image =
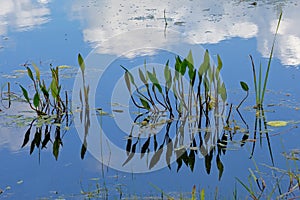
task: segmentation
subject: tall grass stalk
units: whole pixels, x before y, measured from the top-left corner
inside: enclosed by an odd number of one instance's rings
[[[256,76],[255,65],[252,57],[250,54],[251,64],[252,64],[253,76],[255,90],[256,96],[256,106],[259,108],[261,108],[263,103],[266,89],[267,83],[271,65],[271,63],[273,56],[274,47],[278,31],[282,17],[282,12],[281,12],[279,17],[272,45],[270,55],[268,61],[267,70],[264,79],[263,88],[262,85],[262,68],[261,64],[260,64],[258,77],[259,75],[259,79],[257,82]]]

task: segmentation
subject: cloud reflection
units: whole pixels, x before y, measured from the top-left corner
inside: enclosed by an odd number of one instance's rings
[[[3,35],[7,33],[8,29],[15,29],[19,31],[28,30],[32,29],[36,26],[43,24],[49,21],[50,9],[46,6],[48,6],[49,0],[38,0],[37,2],[33,0],[19,0],[15,1],[0,1],[0,35]]]
[[[284,65],[300,65],[300,49],[299,45],[300,37],[300,29],[297,28],[297,20],[299,16],[299,5],[290,2],[286,3],[280,1],[272,2],[259,2],[257,6],[251,6],[248,1],[192,1],[184,2],[177,0],[171,2],[157,1],[146,2],[137,0],[129,2],[112,0],[114,1],[88,3],[76,0],[72,6],[72,15],[73,19],[80,19],[83,23],[83,33],[84,41],[88,42],[93,46],[102,45],[102,53],[108,53],[121,55],[132,42],[131,40],[135,37],[133,49],[136,46],[142,46],[144,41],[134,36],[125,38],[116,45],[105,43],[106,40],[113,36],[127,32],[131,30],[151,27],[160,28],[164,28],[164,18],[163,13],[166,8],[166,16],[168,23],[168,29],[179,31],[185,38],[193,38],[194,43],[200,44],[217,43],[221,41],[236,37],[247,39],[257,37],[257,49],[264,57],[268,57],[273,40],[273,35],[275,31],[279,11],[283,9],[283,20],[280,29],[275,50],[275,57],[279,58]],[[164,37],[158,37],[156,43],[164,45]]]

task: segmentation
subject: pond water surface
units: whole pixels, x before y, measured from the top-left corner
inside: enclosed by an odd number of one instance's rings
[[[51,75],[50,66],[60,66],[62,90],[67,91],[72,109],[67,130],[63,130],[61,134],[62,144],[56,160],[53,150],[54,135],[46,148],[35,148],[30,156],[30,143],[35,137],[31,133],[28,145],[21,148],[30,123],[27,119],[35,115],[24,101],[14,100],[9,109],[7,100],[3,99],[0,108],[0,199],[83,199],[87,198],[112,199],[158,199],[172,197],[179,200],[180,196],[191,199],[193,186],[196,186],[197,200],[203,188],[207,199],[233,199],[235,189],[239,199],[251,198],[249,194],[237,179],[248,185],[248,176],[252,181],[251,170],[266,183],[263,200],[270,194],[274,199],[289,190],[290,180],[286,173],[277,169],[291,170],[299,176],[299,139],[300,105],[299,74],[300,52],[299,5],[297,1],[211,1],[155,1],[148,3],[141,1],[83,1],[20,0],[8,2],[0,1],[0,83],[3,91],[7,91],[7,82],[10,82],[10,90],[18,96],[23,96],[19,84],[26,86],[32,95],[33,88],[24,66],[33,62],[40,66],[42,78],[49,81]],[[206,153],[200,153],[200,139],[196,138],[196,145],[190,146],[190,129],[184,125],[186,152],[182,154],[180,166],[175,150],[169,158],[170,164],[164,148],[161,158],[157,153],[164,140],[175,142],[179,127],[185,121],[176,116],[172,123],[163,123],[154,130],[142,127],[131,135],[132,127],[142,123],[147,114],[141,116],[133,126],[133,121],[142,110],[136,108],[130,98],[124,79],[124,71],[119,65],[126,67],[138,76],[137,67],[143,69],[146,61],[148,69],[155,65],[158,75],[163,77],[163,68],[168,59],[172,68],[175,63],[175,55],[186,57],[192,51],[196,69],[200,66],[206,48],[208,49],[212,60],[217,64],[217,54],[221,57],[223,64],[220,74],[222,82],[226,85],[227,97],[224,107],[224,116],[229,115],[231,103],[233,107],[230,117],[232,132],[220,125],[220,129],[212,138],[211,146],[207,146]],[[276,41],[264,105],[264,118],[256,117],[260,114],[252,107],[256,104],[251,63],[249,53],[253,56],[257,67],[261,61],[265,72],[278,20],[281,10],[283,15]],[[286,126],[280,127],[267,126],[267,131],[255,134],[255,123],[263,123],[263,118],[265,122],[278,120],[288,122]],[[156,135],[159,147],[149,147],[150,153],[146,155],[134,154],[141,151],[150,133],[151,139]],[[235,108],[246,94],[240,87],[240,81],[246,82],[251,90],[249,96],[239,109],[242,117],[236,112]],[[83,84],[77,57],[80,52],[86,62],[86,78]],[[228,145],[222,150],[220,145],[224,136],[228,136]],[[90,87],[88,98],[79,98],[86,87]],[[300,197],[299,188],[292,193],[288,193],[288,197]],[[249,136],[242,146],[241,141],[248,129]],[[168,120],[168,114],[164,113],[159,120]],[[253,190],[259,194],[259,187],[254,182]],[[293,152],[292,160],[283,155]],[[86,144],[87,152],[84,151],[82,144]],[[82,99],[87,102],[81,107]],[[298,186],[294,179],[292,186]],[[217,121],[213,126],[217,131]],[[81,110],[84,116],[82,121]]]

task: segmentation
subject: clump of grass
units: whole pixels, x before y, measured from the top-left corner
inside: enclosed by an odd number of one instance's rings
[[[250,55],[249,54],[251,61],[253,74],[253,78],[256,96],[256,108],[262,108],[264,100],[267,84],[268,79],[271,66],[271,62],[273,57],[274,46],[275,44],[276,38],[280,24],[282,17],[282,12],[281,12],[279,17],[275,33],[271,49],[270,55],[268,61],[267,69],[264,78],[264,80],[262,80],[262,67],[261,62],[259,66],[258,79],[257,78],[256,68],[254,62],[253,57]]]

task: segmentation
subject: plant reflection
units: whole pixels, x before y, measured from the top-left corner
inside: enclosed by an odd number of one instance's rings
[[[130,162],[136,154],[141,154],[140,159],[147,157],[146,161],[149,170],[153,168],[160,162],[165,162],[170,170],[172,157],[175,156],[178,172],[184,164],[193,172],[197,156],[203,157],[206,173],[210,174],[213,161],[214,159],[219,173],[219,179],[221,179],[224,169],[221,158],[230,148],[229,144],[238,144],[241,148],[248,142],[252,142],[252,150],[249,158],[253,157],[258,132],[260,135],[260,144],[262,144],[263,135],[265,135],[267,140],[270,156],[273,166],[274,163],[264,110],[261,107],[256,109],[253,139],[249,139],[250,135],[250,129],[248,124],[239,110],[239,108],[248,96],[248,86],[241,84],[247,92],[247,96],[242,101],[235,109],[239,116],[244,128],[240,127],[232,115],[233,109],[232,103],[226,117],[224,116],[227,96],[225,85],[221,81],[219,73],[222,67],[222,61],[218,56],[218,67],[210,66],[208,50],[206,52],[203,62],[198,71],[198,78],[196,78],[196,70],[194,69],[191,51],[186,58],[182,60],[176,56],[175,71],[173,77],[169,65],[167,61],[164,71],[165,81],[164,85],[159,82],[154,68],[150,71],[143,72],[139,69],[139,77],[144,84],[144,88],[137,86],[133,76],[126,68],[122,66],[125,71],[125,81],[133,103],[139,109],[143,109],[148,110],[144,113],[138,115],[135,119],[128,137],[126,146],[127,158],[124,162],[123,166]],[[188,89],[184,88],[185,71],[188,71],[188,76],[189,80]],[[242,133],[241,139],[236,142],[236,138],[241,136],[236,133]],[[170,94],[173,94],[173,98],[170,98]],[[135,90],[133,92],[132,85]],[[138,96],[138,100],[134,98]]]
[[[123,164],[124,167],[133,157],[136,153],[140,153],[142,159],[146,154],[149,169],[154,168],[163,157],[167,165],[171,170],[171,159],[174,154],[177,165],[177,171],[179,171],[184,163],[193,172],[197,155],[204,158],[207,173],[209,174],[211,170],[211,164],[215,153],[216,155],[216,161],[219,172],[219,178],[221,178],[224,167],[220,158],[221,152],[221,146],[216,144],[223,141],[218,140],[220,134],[223,126],[225,107],[227,96],[225,85],[222,81],[220,75],[220,71],[222,67],[222,62],[219,56],[217,67],[211,65],[208,51],[206,51],[204,57],[203,62],[198,69],[195,69],[192,53],[191,51],[186,58],[182,59],[177,55],[173,73],[169,66],[169,60],[166,64],[164,70],[164,79],[163,84],[159,80],[154,67],[151,72],[147,70],[145,65],[145,72],[139,69],[139,78],[143,83],[144,89],[137,86],[135,79],[128,69],[122,66],[125,71],[124,78],[133,103],[137,108],[147,110],[144,114],[138,115],[135,119],[128,137],[126,146],[127,158]],[[163,137],[159,133],[163,126],[165,126]],[[143,139],[145,134],[148,134],[147,139]],[[141,148],[137,149],[138,143]],[[134,99],[136,95],[139,99]]]
[[[81,149],[81,160],[82,158],[83,160],[87,150],[87,137],[89,132],[90,126],[90,116],[89,97],[89,85],[86,85],[85,78],[85,64],[83,59],[81,55],[79,53],[78,56],[78,62],[81,70],[82,78],[82,84],[83,88],[80,88],[79,94],[80,104],[81,102],[80,115],[80,121],[83,125],[84,129],[84,138],[83,143]],[[83,94],[82,92],[83,89]]]
[[[62,139],[64,135],[69,128],[70,125],[68,105],[68,94],[69,93],[65,92],[65,101],[62,100],[60,80],[59,71],[59,67],[51,68],[51,76],[52,74],[51,84],[47,87],[45,80],[41,79],[40,73],[40,69],[33,62],[32,67],[34,68],[35,76],[33,72],[29,66],[26,66],[28,76],[32,81],[35,95],[30,99],[27,89],[20,85],[23,95],[25,103],[29,105],[30,109],[36,113],[36,116],[31,122],[28,129],[25,134],[22,146],[22,148],[26,146],[29,142],[31,133],[35,132],[30,147],[30,155],[37,148],[39,152],[39,160],[40,158],[40,150],[46,147],[50,140],[53,145],[52,151],[55,158],[57,161],[59,155],[60,147],[63,146]],[[51,139],[51,131],[54,135],[55,138]],[[34,129],[36,131],[31,131]]]

